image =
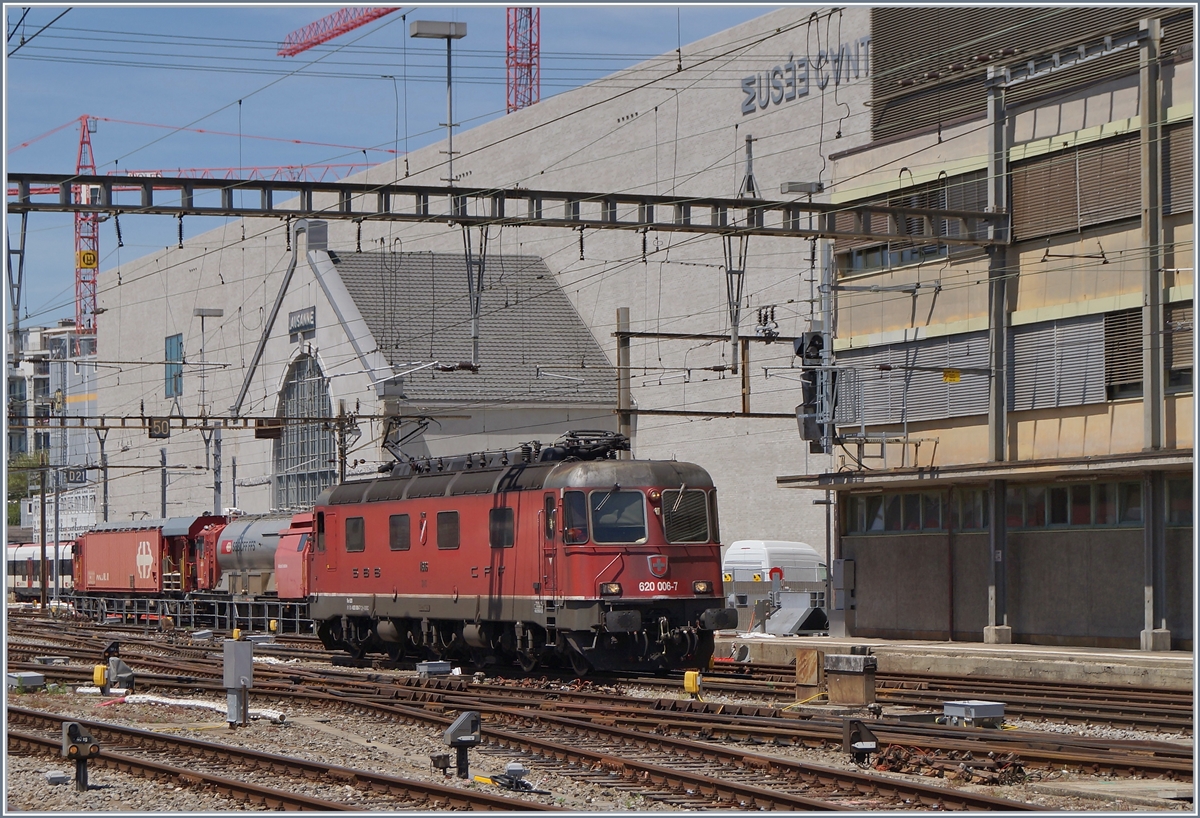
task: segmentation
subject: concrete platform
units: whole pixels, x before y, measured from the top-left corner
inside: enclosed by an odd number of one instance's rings
[[[1194,683],[1194,655],[1189,651],[1150,652],[1079,647],[1058,647],[1018,644],[998,645],[962,642],[893,641],[847,637],[765,637],[760,634],[718,635],[714,656],[720,658],[733,657],[743,645],[748,648],[751,662],[785,664],[792,663],[797,648],[817,649],[829,653],[849,653],[854,646],[866,646],[878,660],[878,673],[920,673],[987,676],[1002,678],[1129,686],[1192,691]]]
[[[1192,802],[1194,791],[1192,785],[1156,780],[1117,779],[1102,781],[1078,781],[1055,783],[1034,783],[1029,786],[1035,792],[1051,795],[1083,798],[1148,807],[1163,810],[1171,809],[1193,811]]]

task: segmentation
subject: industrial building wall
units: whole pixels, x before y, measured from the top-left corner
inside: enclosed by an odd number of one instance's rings
[[[682,71],[672,53],[454,136],[454,175],[460,185],[719,196],[736,196],[745,176],[746,136],[753,136],[754,174],[761,197],[778,199],[781,182],[831,180],[829,154],[870,140],[870,28],[867,8],[789,7],[682,48]],[[164,336],[182,331],[190,361],[199,347],[199,320],[190,317],[193,306],[225,307],[225,318],[208,321],[207,358],[231,364],[208,375],[215,406],[228,407],[237,389],[288,260],[282,223],[253,219],[235,222],[101,275],[100,347],[126,360],[160,357]],[[542,256],[611,361],[615,361],[615,310],[629,306],[633,331],[728,334],[730,327],[722,242],[715,236],[593,231],[570,230],[511,228],[492,231],[488,253]],[[799,398],[795,380],[765,376],[764,366],[789,367],[794,359],[790,343],[751,343],[751,411],[781,414],[779,419],[637,416],[635,455],[693,461],[710,470],[722,497],[722,537],[820,541],[824,532],[823,510],[810,504],[815,494],[780,491],[773,480],[777,474],[824,469],[828,460],[807,454],[791,416]],[[636,408],[725,412],[741,409],[742,383],[729,369],[738,353],[727,341],[633,340],[632,391]],[[808,241],[750,239],[740,324],[742,336],[755,336],[757,309],[773,307],[778,332],[787,337],[807,330],[815,286]],[[367,401],[368,388],[309,275],[301,268],[282,312],[318,305],[318,327],[312,345],[328,375],[333,400]],[[404,252],[462,252],[462,233],[442,225],[390,225],[363,223],[362,248],[401,238]],[[147,414],[166,414],[161,372],[149,367],[102,386],[101,411],[128,413],[145,400]],[[443,142],[348,180],[441,185],[446,172]],[[278,332],[272,338],[243,413],[271,412],[287,365],[299,348]],[[270,473],[270,444],[242,439],[232,445],[225,434],[225,461],[237,453],[240,479],[251,470],[265,480]],[[158,474],[151,472],[123,477],[119,503],[126,509],[157,508]],[[110,450],[130,446],[120,463],[156,467],[159,448],[139,434],[124,435]],[[210,473],[176,477],[172,487],[203,506]],[[330,222],[329,248],[350,253],[359,239],[353,223]],[[171,441],[171,462],[203,463],[204,447],[194,433],[188,441]],[[239,505],[267,503],[266,488],[239,488]],[[187,371],[183,412],[196,413],[196,375]],[[381,430],[363,426],[364,441]],[[504,286],[486,275],[486,286]]]
[[[986,533],[969,532],[881,536],[841,536],[840,557],[854,561],[856,593],[855,608],[846,618],[853,635],[863,637],[938,640],[959,639],[980,641],[985,624],[988,576],[988,538]]]
[[[1015,642],[1086,645],[1098,647],[1137,648],[1143,618],[1143,545],[1141,528],[1113,530],[1008,532],[1007,562],[1008,614]],[[987,533],[954,532],[949,534],[905,534],[878,536],[841,536],[841,557],[855,561],[856,606],[847,619],[856,637],[948,640],[951,626],[950,608],[953,603],[953,638],[980,641],[986,624],[989,546]],[[1193,560],[1192,527],[1168,529],[1167,537],[1168,615],[1172,624],[1173,644],[1179,649],[1191,649],[1193,600],[1191,583]]]

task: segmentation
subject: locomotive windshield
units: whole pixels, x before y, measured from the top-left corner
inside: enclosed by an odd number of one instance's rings
[[[564,543],[569,545],[586,543],[589,538],[588,530],[587,509],[584,493],[579,491],[566,491],[563,498],[564,534]]]
[[[614,489],[607,491],[593,491],[590,495],[590,502],[593,536],[596,543],[634,544],[646,542],[647,534],[643,492],[637,491],[619,491]]]
[[[706,493],[700,490],[670,490],[662,492],[662,505],[666,540],[672,543],[703,543],[709,541],[707,507],[708,503]]]

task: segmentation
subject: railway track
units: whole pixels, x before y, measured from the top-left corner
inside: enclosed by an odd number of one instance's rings
[[[294,697],[303,692],[328,694],[342,700],[403,701],[413,706],[504,712],[513,709],[566,716],[647,733],[669,733],[701,740],[837,750],[842,744],[842,721],[838,718],[801,717],[792,711],[755,705],[731,705],[665,698],[639,699],[604,690],[592,691],[559,685],[538,689],[521,682],[510,684],[482,684],[446,679],[344,678],[304,669],[279,671],[268,667],[257,670],[255,697]],[[965,759],[997,757],[1032,768],[1069,769],[1088,773],[1190,780],[1193,774],[1190,747],[1164,742],[1107,741],[1078,736],[906,723],[891,718],[864,721],[884,744],[921,749],[935,763],[955,765]],[[223,693],[219,664],[189,663],[176,667],[177,674],[139,674],[140,685]],[[87,683],[89,669],[53,666],[40,668],[54,678],[77,683]]]
[[[403,778],[316,761],[261,752],[236,746],[9,706],[8,723],[45,731],[41,734],[9,731],[9,749],[57,753],[61,747],[61,724],[66,721],[78,721],[102,744],[118,745],[124,752],[102,751],[97,760],[109,766],[148,777],[164,777],[184,783],[211,786],[238,799],[284,809],[363,810],[363,803],[348,804],[297,795],[272,787],[234,779],[197,768],[199,763],[214,763],[221,769],[237,769],[240,773],[253,772],[276,778],[281,776],[299,780],[324,782],[339,787],[349,785],[360,791],[385,797],[389,808],[456,809],[520,811],[553,809],[542,803]],[[188,760],[187,767],[170,765],[133,755],[132,751]]]

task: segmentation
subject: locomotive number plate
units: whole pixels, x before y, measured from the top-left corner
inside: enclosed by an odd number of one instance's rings
[[[678,590],[678,582],[674,581],[641,581],[638,590],[642,592],[655,591],[674,591]]]

